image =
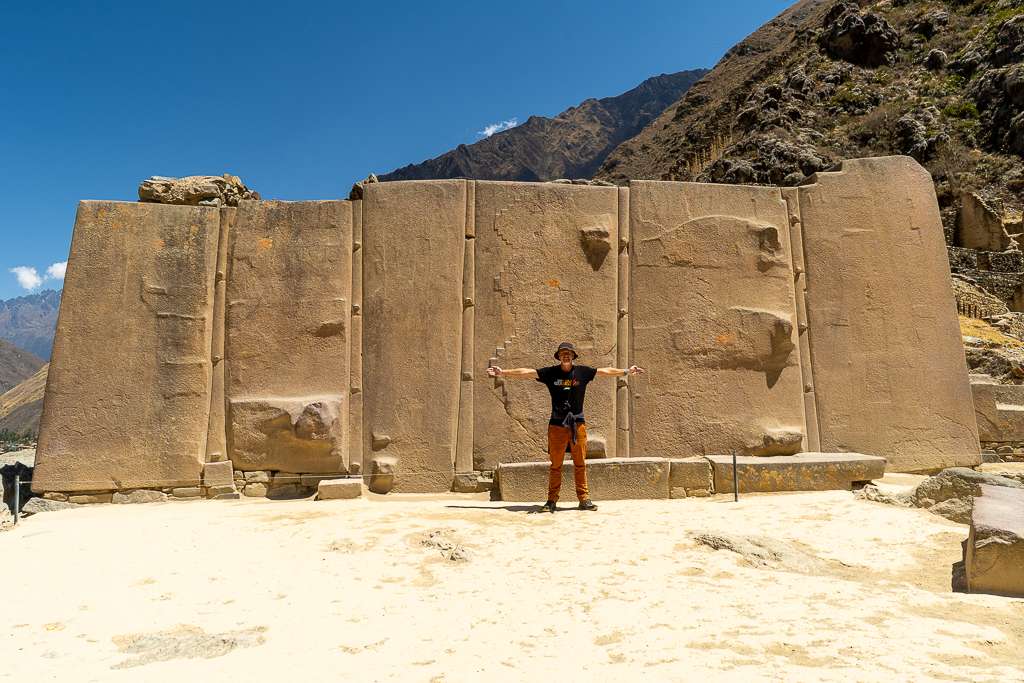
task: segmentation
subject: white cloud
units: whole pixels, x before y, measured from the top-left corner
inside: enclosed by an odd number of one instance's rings
[[[67,261],[54,263],[47,268],[47,279],[62,280],[64,279],[67,265]]]
[[[10,269],[10,270],[16,277],[20,286],[26,290],[30,291],[39,288],[44,280],[34,267],[26,266],[18,266]]]
[[[519,121],[515,117],[496,123],[491,124],[487,126],[482,130],[477,132],[479,135],[485,138],[492,136],[494,134],[517,126]]]

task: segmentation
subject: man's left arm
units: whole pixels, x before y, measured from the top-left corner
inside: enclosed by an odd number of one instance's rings
[[[638,375],[646,372],[645,368],[635,365],[633,365],[628,368],[620,368],[608,367],[598,368],[596,372],[596,376],[615,376]]]

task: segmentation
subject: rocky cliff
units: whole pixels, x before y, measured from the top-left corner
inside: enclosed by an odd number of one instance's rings
[[[618,96],[587,100],[553,118],[531,116],[524,124],[469,145],[462,145],[436,158],[401,168],[383,176],[381,180],[445,179],[461,177],[492,180],[540,181],[561,178],[590,178],[612,149],[639,132],[707,72],[699,69],[651,77],[635,88]]]
[[[859,3],[830,0],[801,0],[729,51],[709,74],[642,131],[612,152],[594,177],[619,182],[632,178],[796,185],[815,172],[830,168],[841,159],[907,153],[925,165],[934,177],[948,237],[953,242],[962,194],[976,192],[1006,206],[1019,205],[1024,194],[1024,4],[1018,0],[891,0]]]
[[[43,359],[49,359],[52,348],[61,296],[61,291],[46,290],[39,293],[0,301],[0,340],[4,340]]]

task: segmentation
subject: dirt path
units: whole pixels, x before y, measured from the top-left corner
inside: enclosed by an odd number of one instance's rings
[[[750,496],[735,504],[728,498],[603,503],[598,513],[526,514],[526,508],[467,497],[314,502],[304,501],[175,502],[128,507],[111,505],[34,516],[0,538],[5,567],[4,630],[0,635],[0,680],[151,681],[280,679],[313,675],[322,680],[401,681],[647,680],[786,681],[1024,681],[1024,600],[949,592],[950,565],[958,559],[966,528],[926,513],[857,500],[846,492]]]

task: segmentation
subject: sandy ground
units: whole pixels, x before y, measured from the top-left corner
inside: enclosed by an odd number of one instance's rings
[[[1024,681],[1024,600],[950,593],[950,565],[958,559],[967,528],[924,512],[857,500],[848,491],[706,499],[605,502],[596,514],[567,509],[556,514],[528,514],[532,506],[493,503],[479,497],[414,497],[323,502],[262,500],[175,502],[134,506],[102,506],[36,515],[0,537],[5,583],[0,640],[0,680],[148,681],[261,680],[444,681],[614,680],[717,681]],[[701,533],[759,536],[782,550],[782,559],[761,561],[695,542]]]

